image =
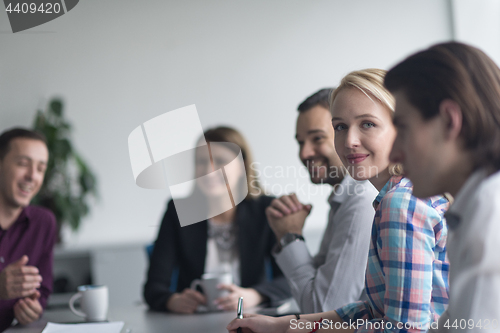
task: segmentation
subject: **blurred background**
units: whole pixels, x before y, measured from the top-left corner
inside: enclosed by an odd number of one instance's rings
[[[69,279],[65,289],[73,290],[74,285],[91,281],[110,285],[111,302],[137,301],[141,299],[141,285],[147,263],[144,246],[154,241],[169,195],[168,190],[146,190],[135,186],[128,153],[127,138],[132,130],[150,118],[187,105],[196,104],[203,128],[226,124],[240,130],[250,143],[267,193],[276,196],[295,190],[302,201],[312,203],[314,207],[306,225],[305,236],[312,252],[317,251],[319,239],[327,220],[329,186],[311,186],[305,169],[300,173],[289,171],[301,169],[295,135],[296,107],[303,99],[320,88],[335,86],[343,75],[352,70],[370,67],[389,68],[411,53],[439,42],[454,40],[466,42],[479,47],[500,64],[500,0],[347,0],[218,1],[176,1],[84,0],[64,16],[35,28],[13,34],[5,11],[0,11],[0,131],[15,126],[32,126],[37,109],[45,109],[50,98],[59,97],[64,103],[64,115],[74,128],[70,140],[97,177],[100,200],[91,202],[89,211],[76,232],[65,226],[62,232],[63,243],[57,249],[58,270]]]

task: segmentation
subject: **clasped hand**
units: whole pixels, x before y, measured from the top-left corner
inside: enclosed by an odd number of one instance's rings
[[[20,298],[14,305],[14,315],[20,324],[25,325],[37,320],[41,316],[43,309],[39,302],[40,292],[36,289],[41,286],[42,278],[37,268],[33,266],[27,266],[28,261],[28,257],[25,255],[17,261],[8,265],[0,273],[0,299],[6,300]]]
[[[43,312],[43,308],[39,302],[40,294],[37,290],[35,293],[28,297],[23,298],[18,300],[14,306],[14,314],[19,323],[23,325],[26,325],[39,319]]]
[[[270,206],[266,208],[266,214],[270,226],[279,242],[279,240],[286,234],[291,233],[302,234],[302,230],[304,226],[306,217],[308,216],[313,206],[302,204],[298,199],[294,193],[290,195],[285,195],[272,201]]]
[[[0,272],[0,299],[6,300],[31,296],[36,293],[42,282],[42,278],[37,268],[33,266],[27,266],[28,260],[28,256],[23,256],[17,261],[8,265],[7,267]]]

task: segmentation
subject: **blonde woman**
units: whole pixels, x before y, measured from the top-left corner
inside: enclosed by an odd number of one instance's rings
[[[374,201],[375,212],[365,280],[367,300],[348,304],[334,311],[314,314],[277,318],[253,316],[231,322],[227,327],[231,333],[242,327],[244,332],[311,332],[314,328],[318,332],[335,330],[368,332],[383,331],[391,332],[400,331],[424,332],[444,311],[448,301],[448,264],[446,260],[446,247],[447,229],[443,216],[449,205],[448,200],[442,196],[420,199],[413,196],[411,182],[402,176],[402,167],[390,163],[389,156],[397,132],[393,124],[394,98],[383,86],[385,71],[377,69],[368,69],[349,73],[342,81],[331,97],[332,124],[335,131],[335,149],[354,180],[369,180],[380,193]]]

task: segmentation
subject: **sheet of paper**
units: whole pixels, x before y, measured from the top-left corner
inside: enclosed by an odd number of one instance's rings
[[[95,323],[68,324],[61,324],[49,322],[41,333],[120,333],[124,325],[124,322]]]

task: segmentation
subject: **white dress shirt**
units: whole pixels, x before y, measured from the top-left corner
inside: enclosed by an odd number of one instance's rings
[[[450,281],[449,304],[448,308],[439,319],[438,327],[431,327],[433,332],[442,332],[449,329],[454,330],[481,332],[500,332],[500,171],[488,176],[484,170],[480,170],[471,175],[459,192],[453,204],[445,215],[449,228],[449,234],[447,246],[450,265]]]
[[[372,203],[378,192],[369,181],[360,182],[356,181],[347,175],[342,182],[335,188],[328,201],[331,207],[328,223],[318,253],[313,259],[303,241],[295,241],[287,245],[278,253],[274,254],[278,264],[288,281],[294,297],[303,313],[314,313],[334,310],[346,304],[360,299],[364,289],[364,283],[371,231],[374,215]]]

